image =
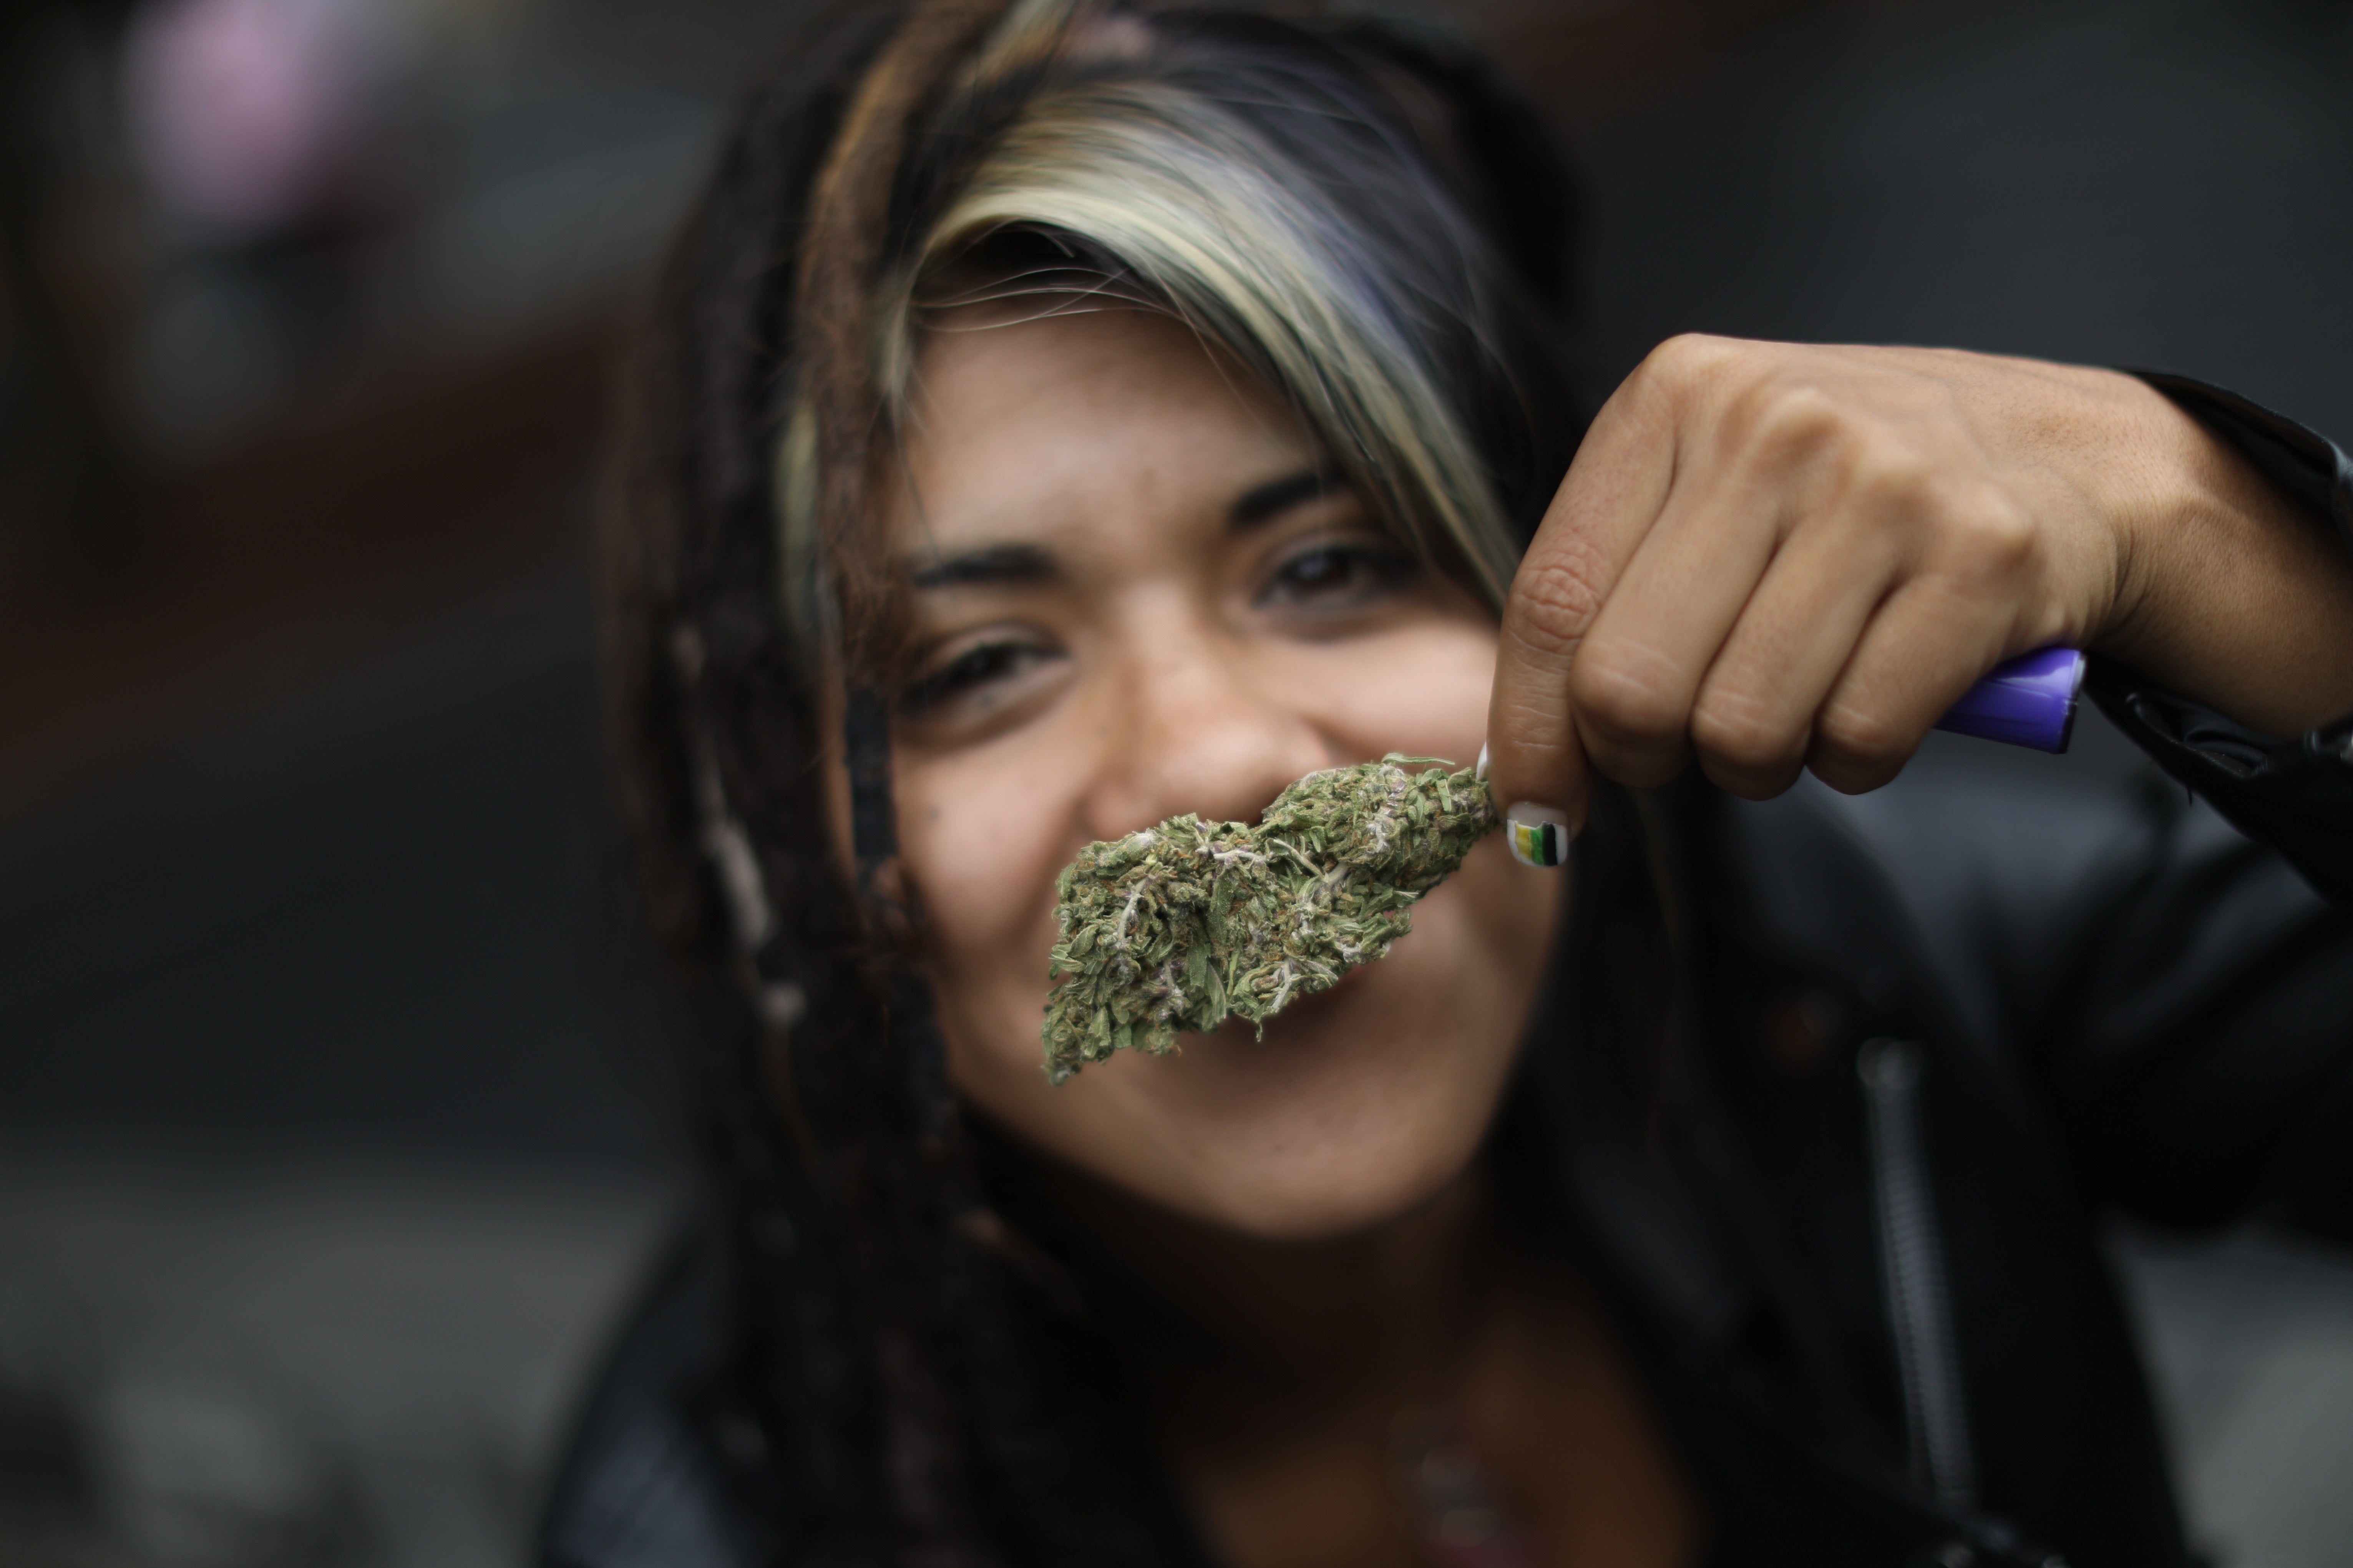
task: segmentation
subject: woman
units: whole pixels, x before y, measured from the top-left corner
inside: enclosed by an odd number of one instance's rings
[[[2091,1232],[2107,1205],[2189,1223],[2268,1209],[2337,1235],[2353,1232],[2346,921],[2312,892],[2353,893],[2353,775],[2337,716],[2353,710],[2353,569],[2327,524],[2353,514],[2343,458],[2295,426],[2198,386],[1968,355],[1683,341],[1664,347],[1585,426],[1559,372],[1567,207],[1534,123],[1445,41],[1324,7],[941,0],[849,10],[744,119],[682,245],[638,390],[634,456],[608,542],[623,736],[664,914],[704,996],[696,1076],[717,1180],[713,1220],[679,1250],[607,1371],[548,1516],[549,1563],[1458,1564],[2187,1563],[2148,1402]],[[1302,773],[1395,752],[1467,760],[1484,748],[1514,817],[1577,831],[1567,877],[1483,842],[1388,958],[1272,1021],[1047,1083],[1038,1056],[1056,872],[1084,845],[1184,812],[1245,820]],[[2058,641],[2094,648],[2101,697],[2144,746],[2253,836],[2160,789],[2088,813],[1983,792],[1841,797],[1892,778],[1943,708],[2000,658]]]

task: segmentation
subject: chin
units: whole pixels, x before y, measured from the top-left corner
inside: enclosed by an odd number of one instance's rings
[[[1446,967],[1440,943],[1417,954],[1410,936],[1383,963],[1357,972],[1335,989],[1300,1003],[1269,1024],[1263,1041],[1245,1025],[1187,1040],[1178,1057],[1133,1059],[1139,1078],[1153,1079],[1147,1110],[1185,1157],[1176,1161],[1137,1158],[1124,1171],[1096,1168],[1134,1193],[1202,1222],[1267,1240],[1322,1240],[1366,1230],[1411,1212],[1445,1189],[1471,1163],[1483,1139],[1514,1054],[1516,1026],[1458,1006],[1454,988],[1435,980]]]
[[[1380,1163],[1381,1150],[1352,1150],[1347,1157],[1321,1163],[1313,1159],[1276,1162],[1271,1168],[1250,1159],[1240,1162],[1243,1180],[1185,1205],[1185,1218],[1264,1242],[1300,1244],[1330,1241],[1372,1231],[1419,1210],[1446,1190],[1468,1165],[1478,1145],[1472,1139],[1457,1158],[1415,1159],[1409,1150],[1393,1163]]]

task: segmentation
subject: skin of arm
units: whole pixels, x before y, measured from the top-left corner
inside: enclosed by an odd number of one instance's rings
[[[1751,799],[1779,794],[1808,767],[1836,789],[1860,793],[1892,780],[1942,711],[2002,658],[2061,643],[2106,655],[2255,729],[2286,739],[2353,710],[2353,560],[2231,448],[2141,381],[2116,373],[1950,351],[1789,345],[1690,336],[1653,351],[1606,404],[1545,517],[1508,594],[1488,723],[1496,800],[1553,805],[1581,824],[1593,772],[1637,787],[1662,784],[1694,757],[1717,784]]]

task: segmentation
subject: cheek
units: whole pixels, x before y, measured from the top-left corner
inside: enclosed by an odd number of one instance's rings
[[[1439,757],[1465,766],[1475,760],[1483,740],[1497,649],[1496,632],[1484,622],[1466,618],[1422,624],[1385,636],[1328,644],[1303,644],[1283,652],[1278,677],[1301,710],[1310,712],[1350,759],[1377,757],[1388,752]]]
[[[1054,768],[1050,748],[998,746],[937,763],[901,767],[897,782],[902,852],[925,911],[930,964],[948,1039],[956,1055],[1018,1056],[1030,1073],[1039,1071],[1038,1016],[1043,1001],[1046,959],[1056,931],[1052,914],[1054,879],[1079,846],[1072,841],[1073,807],[1067,771]]]
[[[968,955],[994,950],[1029,932],[1040,912],[1037,872],[1054,855],[1055,839],[1018,789],[959,793],[954,799],[927,803],[922,809],[920,828],[902,822],[902,846],[908,865],[919,868],[920,889],[942,957],[958,968]]]

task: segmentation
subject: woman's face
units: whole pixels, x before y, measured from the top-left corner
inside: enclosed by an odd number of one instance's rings
[[[1415,929],[1388,956],[1271,1021],[1261,1042],[1239,1022],[1158,1059],[1127,1053],[1050,1088],[1039,1046],[1058,872],[1084,847],[1183,813],[1246,822],[1303,773],[1398,752],[1470,761],[1479,752],[1497,642],[1493,619],[1472,595],[1419,570],[1350,492],[1323,484],[1324,458],[1282,404],[1210,356],[1181,325],[1138,310],[1111,309],[1004,324],[961,317],[927,339],[894,528],[913,583],[923,651],[899,726],[895,774],[905,867],[930,921],[931,962],[955,1083],[970,1104],[1035,1148],[1188,1218],[1269,1238],[1328,1237],[1409,1210],[1464,1169],[1488,1125],[1538,985],[1562,885],[1556,875],[1520,868],[1494,837],[1415,910]]]

